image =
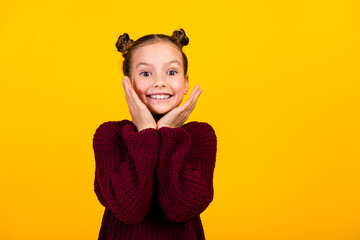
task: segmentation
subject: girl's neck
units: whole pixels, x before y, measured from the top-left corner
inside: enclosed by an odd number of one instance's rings
[[[157,122],[166,114],[158,114],[152,113],[152,114],[154,118],[155,122]]]

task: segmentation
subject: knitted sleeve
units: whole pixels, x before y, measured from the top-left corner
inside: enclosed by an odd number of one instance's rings
[[[158,130],[160,136],[161,142],[159,154],[159,162],[156,171],[156,186],[155,194],[163,215],[168,219],[175,222],[183,222],[188,221],[200,215],[207,207],[213,199],[213,174],[215,165],[217,144],[217,139],[213,129],[208,123],[191,122],[179,128],[173,128],[163,127]]]
[[[96,131],[93,138],[93,143],[96,165],[95,173],[94,190],[101,204],[112,211],[118,217],[120,221],[130,224],[140,222],[148,211],[153,193],[153,182],[159,149],[160,139],[157,131],[150,128],[137,132],[136,126],[131,122],[127,120],[120,121],[122,122],[111,121],[101,124]]]

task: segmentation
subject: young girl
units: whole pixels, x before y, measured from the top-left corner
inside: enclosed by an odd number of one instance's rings
[[[93,138],[93,145],[96,164],[94,189],[99,201],[105,208],[98,239],[155,240],[205,239],[200,215],[207,207],[213,199],[213,175],[216,157],[217,139],[213,128],[205,122],[191,122],[184,124],[192,111],[201,92],[199,85],[195,87],[187,101],[180,106],[184,95],[189,91],[189,79],[187,73],[187,59],[181,48],[190,42],[182,28],[169,36],[161,34],[146,35],[134,42],[126,33],[120,36],[116,44],[117,49],[121,52],[124,58],[123,67],[124,76],[123,83],[127,103],[132,120],[110,121],[103,123],[97,128]]]

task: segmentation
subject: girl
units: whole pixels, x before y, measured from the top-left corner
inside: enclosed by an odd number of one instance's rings
[[[200,215],[207,207],[213,199],[213,175],[216,157],[217,139],[213,128],[205,122],[191,122],[184,124],[192,111],[201,92],[198,85],[194,88],[188,100],[180,106],[184,95],[189,91],[189,79],[187,73],[187,58],[181,48],[189,43],[185,30],[181,29],[170,36],[159,34],[146,35],[134,42],[126,33],[119,37],[116,46],[124,57],[123,68],[124,75],[123,84],[127,103],[132,120],[110,121],[103,123],[97,128],[93,138],[93,145],[96,164],[94,189],[98,199],[105,208],[98,239],[123,239],[150,240],[205,239]]]

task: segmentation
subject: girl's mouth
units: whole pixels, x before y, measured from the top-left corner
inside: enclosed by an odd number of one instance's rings
[[[172,95],[166,94],[156,94],[152,95],[148,95],[146,96],[152,99],[160,100],[164,100],[169,98],[173,96]]]

